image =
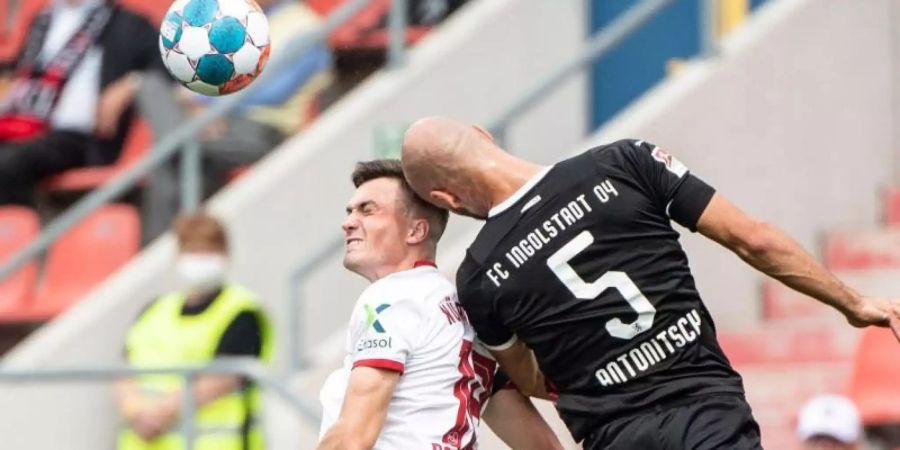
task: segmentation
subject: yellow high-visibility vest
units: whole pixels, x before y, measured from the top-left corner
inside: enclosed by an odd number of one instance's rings
[[[175,293],[163,296],[144,312],[128,333],[126,343],[129,363],[134,367],[147,368],[205,364],[213,360],[220,341],[227,328],[241,312],[253,312],[259,317],[262,347],[261,361],[269,361],[274,347],[271,325],[253,293],[239,286],[227,285],[205,310],[197,315],[183,316],[181,312],[186,299],[183,293]],[[194,418],[194,450],[263,450],[264,444],[257,421],[260,405],[260,393],[254,385],[223,396],[198,409]],[[118,450],[184,450],[183,437],[177,422],[170,432],[151,441],[145,441],[126,426],[119,435]],[[177,375],[140,376],[137,381],[142,391],[151,395],[164,395],[183,388],[183,379]]]

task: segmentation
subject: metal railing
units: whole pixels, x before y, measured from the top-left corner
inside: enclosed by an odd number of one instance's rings
[[[183,154],[181,199],[183,208],[195,208],[200,201],[199,149],[195,139],[207,125],[235,110],[240,104],[276,73],[281,71],[308,50],[326,40],[331,32],[348,20],[373,0],[348,0],[320,23],[317,27],[292,39],[256,81],[242,91],[217,100],[204,112],[157,141],[147,156],[103,186],[91,192],[42,229],[38,237],[0,265],[0,280],[4,280],[14,272],[44,252],[56,239],[98,208],[118,198],[134,186],[144,177],[179,153]],[[407,0],[393,0],[390,15],[390,43],[388,65],[391,69],[402,63],[405,44],[405,30],[397,27],[404,26]]]
[[[488,122],[488,128],[499,143],[503,144],[509,127],[516,119],[529,110],[568,79],[583,70],[616,46],[675,0],[644,0],[623,13],[611,23],[591,37],[582,47],[578,53],[534,84],[492,120]],[[336,239],[322,246],[312,257],[304,258],[304,263],[296,268],[290,278],[290,288],[291,296],[288,310],[290,325],[289,332],[290,370],[297,370],[303,367],[308,357],[301,353],[303,339],[301,327],[299,323],[305,297],[303,293],[305,281],[321,267],[324,261],[334,256],[343,247],[343,239]],[[701,8],[701,15],[710,16],[700,21],[703,27],[713,27],[715,11],[714,0],[700,0],[705,4]],[[701,57],[715,55],[715,42],[711,34],[703,31],[704,41],[701,45]]]
[[[0,369],[0,383],[23,383],[73,381],[91,382],[152,375],[177,375],[183,380],[181,411],[179,411],[180,431],[185,450],[193,450],[195,436],[194,423],[196,407],[193,389],[187,388],[196,377],[204,375],[236,375],[252,380],[257,386],[279,395],[301,419],[315,426],[321,421],[321,415],[314,403],[294,394],[289,388],[272,375],[256,360],[244,358],[219,359],[206,366],[164,367],[149,369],[140,369],[126,366],[97,368],[29,369]]]

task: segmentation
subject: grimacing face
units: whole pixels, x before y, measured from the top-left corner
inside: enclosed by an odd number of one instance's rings
[[[343,263],[345,268],[361,275],[377,272],[379,268],[398,263],[405,257],[408,248],[406,240],[411,224],[403,206],[403,195],[399,180],[388,178],[377,178],[361,184],[356,190],[349,201],[346,209],[347,216],[342,225],[345,236],[345,251]]]

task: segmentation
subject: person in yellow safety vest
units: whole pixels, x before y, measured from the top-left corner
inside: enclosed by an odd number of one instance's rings
[[[173,226],[180,246],[175,269],[184,289],[160,297],[142,312],[127,334],[125,349],[126,357],[132,366],[140,368],[203,365],[219,357],[255,357],[268,362],[272,353],[272,328],[254,293],[225,280],[228,261],[228,244],[225,230],[221,222],[203,213],[179,217]],[[233,375],[199,375],[191,384],[196,407],[193,423],[195,450],[263,450],[264,444],[259,425],[260,396],[256,386],[241,377]],[[118,450],[183,450],[184,442],[179,423],[183,382],[179,375],[156,375],[123,379],[116,382],[116,400],[123,424],[118,440]]]

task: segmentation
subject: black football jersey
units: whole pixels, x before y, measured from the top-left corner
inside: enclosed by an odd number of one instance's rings
[[[715,191],[664,150],[643,141],[625,140],[595,148],[548,168],[494,210],[470,249],[456,277],[461,301],[482,342],[498,349],[521,338],[535,353],[542,371],[560,392],[558,408],[574,437],[580,441],[599,425],[699,395],[743,392],[741,378],[731,367],[716,341],[714,323],[702,302],[671,219],[693,231]]]

